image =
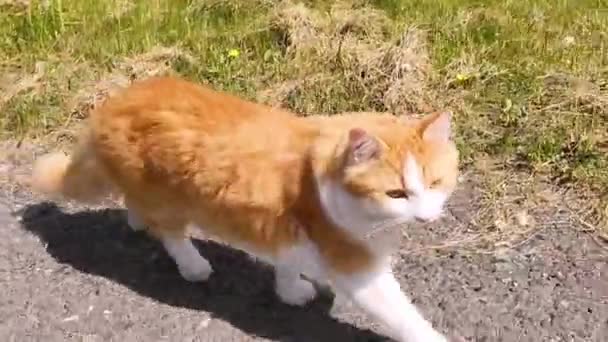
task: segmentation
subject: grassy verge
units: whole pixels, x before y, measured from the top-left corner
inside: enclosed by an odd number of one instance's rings
[[[608,0],[583,0],[480,1],[468,0],[397,0],[343,1],[330,6],[327,1],[225,0],[206,1],[54,0],[46,1],[7,1],[0,12],[0,127],[4,136],[39,136],[87,115],[87,110],[116,86],[126,85],[132,79],[160,73],[173,72],[252,99],[288,107],[299,113],[332,113],[354,110],[390,111],[401,114],[451,106],[456,112],[458,141],[466,165],[495,176],[490,179],[488,192],[497,193],[508,175],[523,174],[551,179],[586,196],[593,209],[594,225],[605,225],[608,179]]]

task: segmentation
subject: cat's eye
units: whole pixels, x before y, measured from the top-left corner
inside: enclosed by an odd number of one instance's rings
[[[402,189],[394,189],[392,190],[386,191],[386,195],[392,198],[397,199],[401,198],[402,199],[407,199],[409,196],[408,192]]]
[[[441,185],[441,179],[437,179],[435,180],[430,184],[431,188],[434,188]]]

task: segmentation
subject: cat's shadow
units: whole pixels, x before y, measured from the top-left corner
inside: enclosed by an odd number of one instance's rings
[[[134,232],[126,226],[123,210],[111,209],[65,213],[54,204],[43,203],[26,207],[22,213],[22,227],[39,237],[47,246],[47,252],[59,262],[68,264],[82,272],[102,276],[124,285],[140,294],[170,305],[205,311],[249,334],[278,341],[386,341],[387,339],[369,330],[364,330],[332,318],[329,313],[333,300],[328,293],[321,292],[319,298],[303,308],[294,308],[281,303],[273,291],[273,272],[268,266],[254,260],[242,252],[214,242],[195,240],[197,247],[213,266],[215,271],[206,283],[188,283],[180,277],[173,262],[158,242],[150,238],[143,232]]]

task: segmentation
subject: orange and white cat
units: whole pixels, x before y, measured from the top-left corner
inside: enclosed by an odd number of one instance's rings
[[[286,111],[257,104],[177,78],[159,77],[135,83],[96,109],[71,156],[60,153],[47,154],[35,162],[32,178],[32,186],[42,193],[90,203],[112,192],[123,194],[128,211],[128,221],[133,229],[147,228],[151,234],[160,240],[186,280],[205,281],[213,271],[209,262],[199,254],[186,233],[186,227],[198,227],[210,237],[219,239],[275,265],[277,295],[284,303],[302,306],[316,296],[315,287],[301,275],[329,283],[386,326],[391,336],[399,341],[431,342],[448,340],[424,318],[401,290],[389,263],[390,247],[367,237],[381,226],[414,221],[431,221],[440,217],[445,202],[455,188],[458,170],[458,154],[451,137],[451,118],[449,113],[433,113],[421,119],[405,121],[389,114],[355,113],[332,116],[298,117]]]

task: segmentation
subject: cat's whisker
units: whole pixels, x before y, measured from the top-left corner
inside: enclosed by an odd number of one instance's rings
[[[364,239],[369,239],[378,234],[382,232],[388,231],[399,228],[408,222],[408,220],[401,218],[396,218],[394,219],[384,220],[377,223],[372,226],[370,231],[365,234]]]

